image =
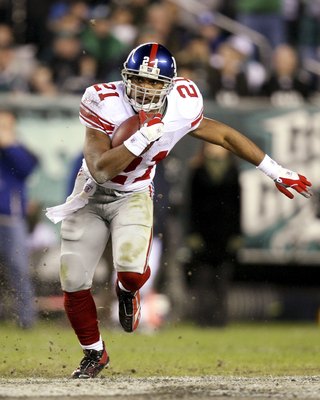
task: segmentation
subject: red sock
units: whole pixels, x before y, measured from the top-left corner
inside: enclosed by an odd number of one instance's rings
[[[151,273],[150,267],[148,266],[143,274],[131,272],[119,272],[117,273],[119,281],[121,282],[125,289],[134,292],[140,289],[150,277]]]
[[[89,345],[97,342],[100,338],[100,334],[98,326],[96,306],[93,298],[89,289],[76,292],[64,292],[64,307],[69,320],[79,340],[82,345]]]

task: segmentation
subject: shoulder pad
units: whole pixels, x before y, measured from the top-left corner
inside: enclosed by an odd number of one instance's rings
[[[173,91],[175,92],[175,99],[178,113],[184,118],[189,120],[193,120],[199,116],[203,109],[203,98],[201,93],[199,89],[195,83],[189,79],[179,77],[175,79],[175,83]]]

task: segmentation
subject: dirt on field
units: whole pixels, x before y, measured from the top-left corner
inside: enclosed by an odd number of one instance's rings
[[[128,400],[171,400],[175,399],[193,400],[198,399],[202,400],[211,399],[257,399],[261,400],[268,399],[320,399],[320,376],[306,377],[285,377],[249,378],[210,376],[200,377],[157,377],[151,378],[111,377],[102,376],[102,377],[90,380],[50,379],[0,379],[0,398],[13,400],[22,398],[47,400],[45,399],[66,400],[71,398],[75,400],[92,400],[102,396],[107,399]]]

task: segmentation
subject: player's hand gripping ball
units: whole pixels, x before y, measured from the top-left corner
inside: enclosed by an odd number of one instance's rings
[[[140,122],[139,115],[135,114],[120,124],[120,126],[116,129],[114,133],[111,141],[112,143],[112,147],[116,147],[120,145],[126,140],[131,137],[134,133],[138,131],[140,127]]]
[[[139,130],[149,145],[147,148],[149,148],[155,140],[162,136],[163,128],[162,115],[158,113],[159,114],[148,114],[143,111],[138,112],[140,113],[132,116],[120,124],[120,125],[115,131],[112,137],[112,147],[116,147],[122,144],[126,140],[128,139]]]
[[[162,136],[164,132],[163,129],[162,114],[158,113],[155,114],[151,116],[148,116],[144,111],[140,111],[139,113],[140,123],[141,124],[140,131],[141,133],[149,143],[151,143],[157,140]]]

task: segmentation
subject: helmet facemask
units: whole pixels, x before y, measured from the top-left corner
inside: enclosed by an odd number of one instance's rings
[[[164,104],[167,96],[171,90],[173,86],[173,80],[159,75],[156,76],[149,73],[138,72],[124,69],[122,72],[122,77],[125,85],[125,89],[126,99],[135,110],[136,111],[144,110],[145,112],[149,112],[159,110]],[[134,83],[134,77],[141,77],[150,79],[160,83],[162,83],[162,88],[156,88],[140,86],[139,84]]]

